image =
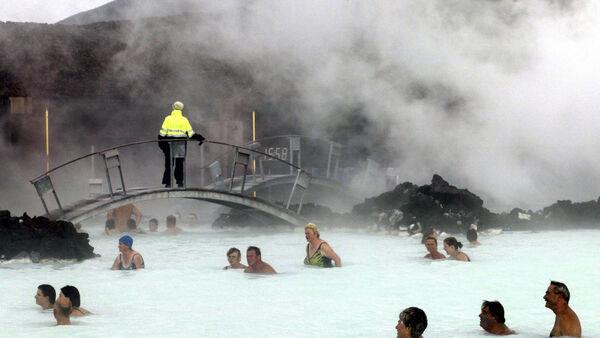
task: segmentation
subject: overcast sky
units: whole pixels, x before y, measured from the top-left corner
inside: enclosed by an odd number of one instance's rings
[[[0,0],[0,21],[29,22],[50,23],[54,23],[77,13],[95,8],[113,0]]]

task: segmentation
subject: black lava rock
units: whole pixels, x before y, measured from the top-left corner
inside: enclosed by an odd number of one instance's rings
[[[75,227],[72,223],[64,221],[52,221],[44,217],[38,217],[30,218],[26,213],[21,217],[11,217],[10,212],[3,209],[0,213],[0,259],[11,259],[15,257],[23,257],[27,255],[34,261],[51,258],[58,259],[73,259],[82,260],[95,257],[94,248],[89,245],[89,237],[87,233],[78,233]]]
[[[438,175],[434,175],[430,185],[417,186],[407,181],[397,186],[393,190],[372,198],[366,199],[364,203],[354,206],[353,214],[364,219],[371,218],[375,215],[390,214],[397,210],[403,212],[403,217],[394,225],[398,226],[402,225],[406,226],[419,222],[423,228],[432,227],[449,232],[465,232],[470,224],[479,222],[483,227],[490,226],[497,226],[499,220],[498,215],[492,213],[483,206],[483,200],[466,189],[460,189],[451,185]]]

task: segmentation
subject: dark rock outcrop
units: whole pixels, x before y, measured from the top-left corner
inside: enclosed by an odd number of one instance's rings
[[[72,223],[64,221],[51,221],[44,217],[38,217],[30,218],[26,213],[21,217],[11,217],[9,211],[4,210],[0,212],[0,259],[11,259],[17,257],[23,257],[30,256],[34,262],[38,259],[74,259],[81,260],[96,257],[93,251],[93,247],[89,245],[88,233],[78,233],[75,227]]]
[[[403,218],[396,217],[395,223],[390,226],[406,226],[416,223],[420,223],[422,227],[432,226],[445,231],[454,232],[463,232],[472,223],[479,222],[481,226],[497,226],[499,220],[498,215],[492,213],[483,206],[483,200],[466,189],[460,189],[451,185],[438,175],[434,175],[430,185],[417,186],[409,182],[406,182],[396,186],[394,190],[366,200],[361,204],[356,205],[353,209],[353,214],[364,219],[372,218],[374,215],[391,214],[396,210],[401,211]]]
[[[600,224],[600,202],[596,200],[581,202],[573,202],[569,200],[558,200],[557,202],[538,211],[525,211],[521,209],[515,208],[507,215],[502,215],[503,223],[509,224],[514,228],[534,228],[539,229],[576,228],[597,228]]]

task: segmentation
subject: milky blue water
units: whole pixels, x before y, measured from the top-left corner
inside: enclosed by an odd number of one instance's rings
[[[343,268],[323,269],[307,267],[302,264],[306,244],[301,228],[293,232],[257,231],[212,231],[208,229],[187,229],[186,233],[174,237],[135,235],[134,249],[143,254],[148,269],[141,271],[109,271],[117,252],[117,239],[102,236],[98,227],[91,231],[91,243],[102,257],[78,263],[64,262],[46,262],[42,264],[11,262],[0,264],[0,337],[144,337],[167,336],[196,337],[393,337],[399,311],[410,306],[421,307],[427,314],[430,323],[423,337],[481,337],[487,335],[479,326],[478,316],[482,300],[499,300],[505,306],[507,325],[519,332],[518,337],[547,337],[554,322],[554,314],[544,307],[543,295],[551,279],[567,283],[571,293],[571,306],[579,316],[585,337],[600,337],[600,279],[598,239],[600,231],[570,231],[510,233],[480,235],[481,246],[463,248],[473,261],[469,263],[450,261],[429,261],[422,259],[425,251],[418,238],[344,230],[321,230],[322,238],[329,242],[343,260]],[[37,284],[48,283],[58,288],[67,284],[76,285],[82,294],[82,306],[95,313],[88,317],[72,319],[74,326],[56,328],[52,313],[41,311],[34,300]],[[227,264],[225,253],[232,245],[244,250],[248,245],[257,245],[263,250],[263,259],[281,273],[274,276],[258,276],[220,269]]]

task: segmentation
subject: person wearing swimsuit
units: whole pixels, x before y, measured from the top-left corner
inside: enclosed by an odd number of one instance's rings
[[[320,239],[320,234],[316,225],[312,223],[308,223],[305,227],[305,237],[308,243],[306,249],[306,256],[304,260],[304,264],[322,267],[333,267],[332,260],[334,261],[336,267],[341,267],[341,259],[328,244],[328,243]]]
[[[457,241],[456,237],[449,237],[444,240],[444,249],[450,257],[448,258],[461,261],[470,262],[470,257],[460,250],[463,246],[461,242]]]
[[[77,288],[70,285],[65,285],[61,290],[57,301],[65,298],[69,300],[71,305],[70,316],[77,317],[85,316],[91,314],[91,312],[81,307],[81,299],[80,294]]]
[[[116,258],[111,269],[114,270],[132,270],[141,269],[145,268],[144,260],[140,254],[136,251],[132,250],[133,240],[130,236],[126,235],[119,239],[118,247],[120,254]]]

